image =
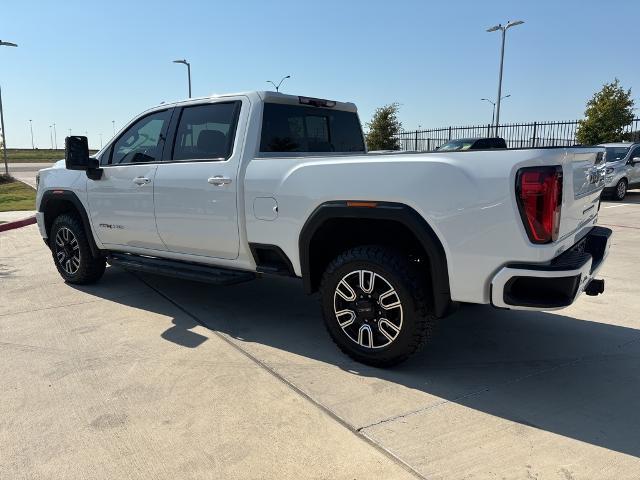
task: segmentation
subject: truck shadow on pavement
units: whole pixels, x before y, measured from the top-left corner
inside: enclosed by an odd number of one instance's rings
[[[442,321],[430,346],[403,364],[391,369],[375,369],[352,361],[337,349],[324,329],[317,298],[305,296],[299,280],[274,277],[229,287],[220,287],[149,275],[134,275],[164,297],[166,301],[154,302],[154,311],[173,317],[174,326],[161,335],[167,340],[193,349],[207,339],[189,330],[199,324],[232,337],[237,344],[277,370],[284,364],[309,362],[314,368],[307,369],[308,381],[322,366],[319,362],[337,366],[349,375],[370,377],[420,391],[498,417],[634,456],[640,456],[640,330],[550,313],[505,311],[486,306],[464,305],[452,316]],[[149,308],[149,302],[140,303],[135,295],[112,300],[139,308]],[[121,271],[109,267],[104,279],[109,284],[109,277],[123,275]],[[102,288],[82,289],[99,296]],[[296,381],[296,385],[304,391],[309,390]],[[307,357],[301,360],[288,354]]]

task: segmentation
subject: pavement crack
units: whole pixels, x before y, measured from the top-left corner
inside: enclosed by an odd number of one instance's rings
[[[299,387],[279,373],[273,368],[239,345],[222,333],[213,329],[176,301],[166,294],[136,274],[131,272],[137,279],[170,303],[201,326],[207,329],[234,349],[249,359],[259,367],[284,384],[289,388],[355,435],[360,439],[381,453],[391,461],[395,463],[420,480],[427,480],[424,476],[402,459],[351,424],[345,421],[328,407],[322,403],[313,398]]]

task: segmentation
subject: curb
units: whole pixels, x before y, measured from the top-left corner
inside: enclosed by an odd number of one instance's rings
[[[37,223],[35,215],[21,220],[19,220],[0,224],[0,232],[6,231],[19,228]]]

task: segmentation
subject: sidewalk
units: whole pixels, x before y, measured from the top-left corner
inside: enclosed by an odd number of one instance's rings
[[[20,220],[28,218],[35,215],[35,210],[29,210],[27,211],[16,211],[0,212],[0,223],[6,223]]]
[[[415,477],[387,455],[342,424],[213,331],[199,325],[188,314],[130,274],[112,268],[98,286],[74,287],[63,282],[33,226],[0,235],[0,333],[0,383],[4,386],[0,404],[3,426],[0,436],[0,478],[110,479],[130,478],[179,479],[345,479],[409,479]]]

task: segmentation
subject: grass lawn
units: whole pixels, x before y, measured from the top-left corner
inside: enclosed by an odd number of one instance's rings
[[[11,149],[7,148],[8,163],[28,163],[51,162],[57,161],[63,159],[65,155],[64,149]],[[0,151],[0,160],[4,160]],[[91,154],[95,153],[95,150],[90,150]]]
[[[5,176],[0,176],[0,212],[10,211],[31,210],[35,210],[35,203],[36,191],[27,185],[11,178],[7,179]]]

